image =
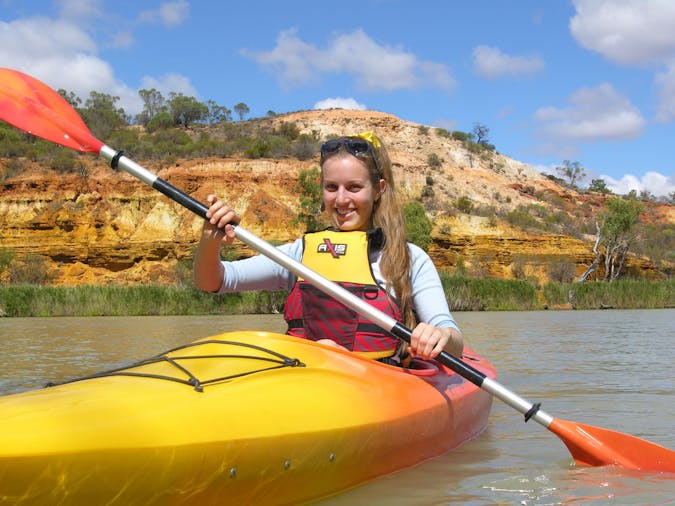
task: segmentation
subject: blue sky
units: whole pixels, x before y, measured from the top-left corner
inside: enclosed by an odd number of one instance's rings
[[[250,107],[250,117],[335,106],[383,111],[412,122],[470,132],[477,122],[489,127],[489,138],[499,152],[550,173],[565,160],[578,161],[590,178],[602,177],[617,194],[635,189],[665,196],[675,191],[675,157],[671,154],[675,136],[675,0],[520,0],[514,3],[497,0],[449,1],[368,0],[331,2],[284,0],[231,1],[163,0],[0,0],[0,65],[29,73],[55,88],[64,88],[86,99],[91,89],[121,97],[119,104],[131,115],[140,111],[139,89],[155,87],[164,94],[179,92],[230,107],[242,101]]]

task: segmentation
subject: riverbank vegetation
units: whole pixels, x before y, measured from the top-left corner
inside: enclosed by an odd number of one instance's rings
[[[547,303],[553,307],[564,305],[579,309],[607,308],[630,309],[670,308],[675,307],[675,280],[671,280],[659,282],[651,282],[644,280],[636,280],[622,279],[609,283],[595,281],[580,283],[550,283],[545,286],[543,296]]]
[[[188,286],[159,286],[155,285],[62,287],[29,285],[0,286],[0,315],[11,317],[56,316],[128,316],[161,315],[236,314],[264,314],[281,312],[288,292],[251,292],[217,295],[208,294]],[[613,283],[597,282],[575,283],[548,283],[540,291],[531,283],[525,280],[481,279],[452,275],[442,271],[441,278],[452,311],[539,310],[549,308],[584,309],[614,308],[619,309],[652,308],[675,308],[675,280],[651,282],[643,280],[619,280]]]

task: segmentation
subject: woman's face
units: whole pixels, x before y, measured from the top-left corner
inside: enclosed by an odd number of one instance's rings
[[[339,229],[345,231],[366,231],[372,227],[372,215],[375,202],[380,198],[386,187],[385,181],[381,178],[378,185],[374,186],[371,181],[368,169],[364,163],[352,155],[336,155],[325,160],[322,169],[322,184],[324,205],[334,224]]]

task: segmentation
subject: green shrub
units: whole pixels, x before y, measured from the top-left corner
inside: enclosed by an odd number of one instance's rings
[[[9,268],[13,263],[15,256],[16,258],[16,253],[13,249],[2,248],[0,251],[0,282],[4,277],[5,272],[9,270]]]
[[[572,282],[575,276],[575,264],[574,260],[568,257],[559,257],[557,258],[552,258],[549,262],[547,267],[549,279],[555,281],[562,283],[568,283]]]
[[[515,226],[519,227],[523,229],[537,229],[541,226],[539,222],[534,216],[530,215],[528,211],[523,209],[523,206],[518,206],[517,208],[507,213],[504,218],[507,222]]]
[[[470,214],[473,209],[474,205],[470,198],[466,196],[461,196],[456,199],[455,205],[456,209],[463,213]]]
[[[311,159],[318,151],[317,142],[308,135],[302,134],[298,139],[293,145],[292,151],[292,155],[298,159],[303,161]]]
[[[444,161],[442,158],[435,153],[432,153],[428,156],[427,161],[429,168],[436,170],[443,166],[442,165]]]
[[[452,138],[459,141],[463,142],[467,142],[472,140],[474,136],[470,133],[468,133],[460,131],[453,131],[451,135]]]
[[[40,255],[28,254],[17,260],[11,263],[8,268],[8,274],[9,282],[13,284],[45,285],[51,282],[53,278],[50,274],[48,269],[46,257]]]
[[[437,127],[439,128],[435,128],[435,131],[438,136],[444,138],[448,138],[448,139],[452,138],[452,136],[449,131],[443,128]]]
[[[295,122],[287,122],[283,121],[279,127],[279,135],[283,136],[289,141],[294,141],[299,138],[300,134],[300,129]]]
[[[403,207],[406,226],[406,240],[415,244],[427,252],[432,241],[431,232],[433,227],[431,222],[427,216],[423,206],[417,202],[410,202]]]
[[[70,151],[63,150],[54,157],[51,162],[51,168],[58,173],[64,173],[73,172],[75,168],[75,155]]]
[[[259,139],[254,139],[248,148],[244,150],[244,156],[253,159],[267,157],[271,152],[271,148],[270,144],[264,141]]]

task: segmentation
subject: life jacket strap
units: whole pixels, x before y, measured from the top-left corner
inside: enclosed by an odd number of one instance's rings
[[[357,332],[366,333],[382,333],[382,329],[377,325],[373,323],[363,322],[358,322],[356,330]],[[289,320],[287,323],[288,324],[287,333],[291,331],[303,329],[304,327],[304,320],[299,318]]]

